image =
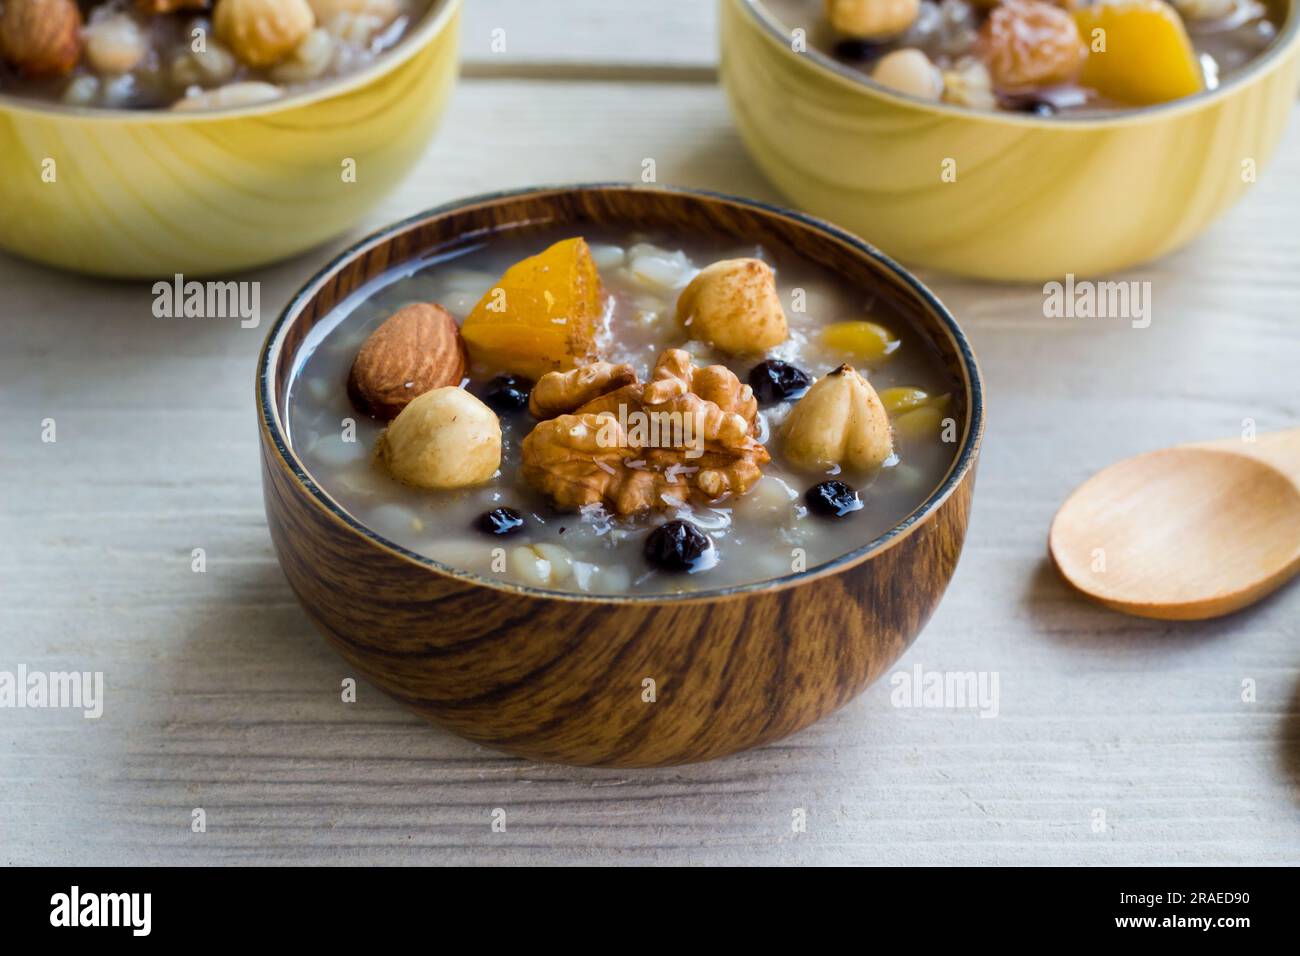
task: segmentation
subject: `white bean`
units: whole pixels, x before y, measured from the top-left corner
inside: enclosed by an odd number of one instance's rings
[[[516,578],[523,583],[539,587],[553,587],[563,582],[573,575],[573,560],[567,549],[554,545],[542,543],[517,547],[511,551],[509,558],[510,568]]]
[[[943,92],[943,78],[941,72],[921,50],[909,48],[894,51],[883,57],[876,65],[871,76],[873,80],[895,91],[926,100],[937,101]]]

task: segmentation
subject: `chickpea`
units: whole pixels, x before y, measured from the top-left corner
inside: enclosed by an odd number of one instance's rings
[[[880,466],[893,452],[890,421],[880,398],[870,383],[850,366],[844,365],[816,382],[796,404],[782,425],[781,433],[787,458],[798,467],[811,471],[822,471],[831,466],[840,465],[853,471],[864,472]]]
[[[306,37],[315,25],[315,17],[306,0],[218,0],[213,19],[217,37],[229,47],[241,62],[254,67],[271,66],[286,58]]]
[[[916,21],[920,8],[920,0],[826,0],[826,13],[832,27],[837,33],[858,39],[872,39],[895,36],[904,32]]]
[[[695,276],[679,296],[676,309],[678,322],[692,338],[710,342],[727,354],[758,353],[778,345],[788,337],[788,326],[780,301],[772,268],[759,259],[732,259],[714,262]]]

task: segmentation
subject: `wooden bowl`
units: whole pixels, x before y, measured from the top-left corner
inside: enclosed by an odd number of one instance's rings
[[[255,267],[303,252],[350,229],[397,184],[425,151],[456,82],[461,0],[432,0],[429,10],[401,42],[370,65],[310,91],[251,106],[207,111],[123,110],[75,107],[0,94],[0,250],[57,267],[111,277],[163,278],[223,274]],[[342,182],[343,160],[355,160],[356,181]],[[46,160],[54,160],[57,181],[45,183],[41,174]]]
[[[260,357],[257,385],[266,512],[272,538],[286,576],[312,620],[356,672],[422,715],[474,742],[536,760],[625,767],[665,765],[715,758],[778,739],[812,723],[852,699],[900,657],[929,618],[953,573],[964,539],[983,420],[981,382],[975,359],[954,318],[919,282],[873,248],[835,226],[759,203],[702,192],[620,185],[595,185],[506,193],[474,198],[423,213],[366,238],[329,264],[301,289],[271,329]],[[951,469],[917,509],[889,531],[837,560],[773,581],[675,596],[565,596],[480,577],[409,552],[360,524],[318,486],[290,445],[285,427],[285,393],[310,329],[359,286],[401,264],[475,237],[563,225],[579,232],[600,223],[765,244],[815,260],[886,301],[921,334],[956,381],[961,441]],[[657,700],[643,701],[643,680],[654,679]]]
[[[1286,14],[1273,45],[1243,72],[1215,90],[1171,102],[1094,117],[1040,117],[930,103],[891,91],[813,49],[798,53],[761,0],[721,0],[721,76],[738,130],[759,167],[779,190],[802,209],[833,218],[907,263],[985,279],[1042,281],[1108,273],[1158,257],[1192,240],[1250,188],[1248,170],[1262,169],[1277,147],[1294,108],[1300,64],[1300,13],[1294,0],[1272,0]],[[808,3],[809,19],[823,15],[819,4]]]

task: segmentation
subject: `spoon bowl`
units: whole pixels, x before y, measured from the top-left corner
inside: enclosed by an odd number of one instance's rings
[[[1108,467],[1081,485],[1062,506],[1051,527],[1049,549],[1055,565],[1070,584],[1106,606],[1140,616],[1173,620],[1196,620],[1229,614],[1266,596],[1300,571],[1300,468],[1291,471],[1292,458],[1300,449],[1299,431],[1261,437],[1258,443],[1234,441],[1176,447],[1134,457]]]

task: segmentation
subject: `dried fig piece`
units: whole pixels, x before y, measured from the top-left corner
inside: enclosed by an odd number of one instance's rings
[[[1026,90],[1069,82],[1079,75],[1089,54],[1072,15],[1059,7],[1041,0],[1007,0],[991,11],[979,34],[978,49],[991,74],[995,86],[1002,91]]]

